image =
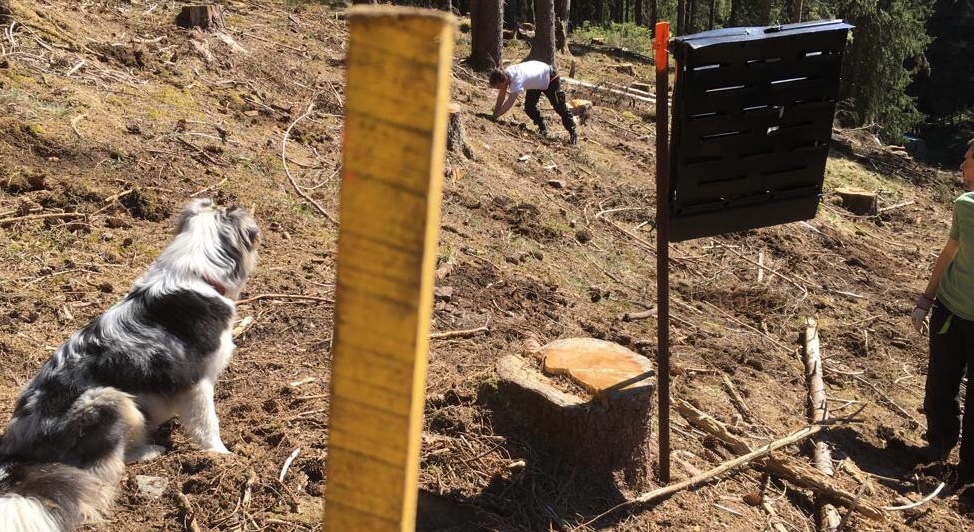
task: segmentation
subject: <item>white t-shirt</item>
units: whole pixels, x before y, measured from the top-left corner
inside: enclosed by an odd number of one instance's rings
[[[546,90],[550,84],[551,78],[551,67],[547,63],[539,61],[529,61],[509,66],[504,70],[509,74],[511,80],[509,88],[509,93],[514,97],[523,90]]]

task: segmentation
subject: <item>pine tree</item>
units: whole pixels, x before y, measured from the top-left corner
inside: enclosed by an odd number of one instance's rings
[[[860,124],[874,123],[882,126],[882,138],[888,142],[900,142],[902,136],[922,120],[923,116],[917,108],[915,99],[905,93],[911,81],[911,72],[905,66],[907,61],[921,56],[930,42],[925,26],[933,0],[840,0],[838,12],[840,16],[855,26],[844,59],[840,97],[852,99]]]

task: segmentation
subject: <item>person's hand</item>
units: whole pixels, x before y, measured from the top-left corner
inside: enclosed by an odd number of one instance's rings
[[[916,331],[921,334],[925,334],[928,330],[928,327],[926,319],[928,313],[933,303],[932,299],[928,298],[923,294],[919,294],[916,299],[916,305],[911,316],[912,323]]]
[[[913,312],[911,317],[913,325],[916,331],[921,334],[926,334],[928,330],[928,326],[926,320],[928,310],[916,307]]]

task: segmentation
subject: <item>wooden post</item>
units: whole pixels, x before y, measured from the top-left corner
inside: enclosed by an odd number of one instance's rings
[[[657,232],[658,349],[657,360],[659,409],[659,476],[662,483],[668,483],[670,479],[670,471],[669,352],[669,296],[668,273],[669,205],[669,118],[667,102],[669,98],[668,73],[669,54],[667,49],[669,37],[669,23],[661,22],[656,25],[655,55],[657,88],[656,103],[656,153],[657,209],[656,214]]]
[[[347,10],[350,35],[347,62],[347,94],[337,262],[337,277],[324,527],[325,531],[413,531],[415,527],[421,433],[446,137],[447,105],[453,58],[455,22],[452,16],[440,11],[382,6],[361,6]]]

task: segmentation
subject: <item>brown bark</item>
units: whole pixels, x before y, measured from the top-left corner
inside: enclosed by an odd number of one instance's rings
[[[552,65],[555,65],[555,27],[554,0],[534,0],[535,9],[534,13],[535,19],[535,35],[530,53],[528,59],[542,61]]]
[[[222,8],[218,5],[199,5],[195,6],[184,6],[181,11],[177,16],[175,21],[177,26],[185,28],[220,29],[224,27],[222,12]]]
[[[570,18],[571,0],[555,0],[555,44],[558,51],[564,54],[569,54],[568,41]]]
[[[468,61],[472,68],[479,71],[486,71],[502,65],[502,0],[471,0],[471,55]]]
[[[528,361],[509,354],[499,360],[496,366],[499,392],[521,424],[529,430],[538,448],[548,457],[564,462],[572,463],[581,479],[576,477],[575,482],[580,485],[613,483],[618,489],[641,490],[648,486],[650,475],[650,435],[654,387],[650,384],[611,391],[591,400],[558,389]]]

